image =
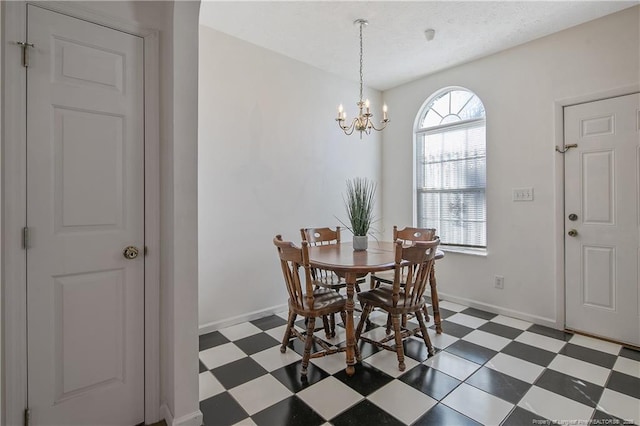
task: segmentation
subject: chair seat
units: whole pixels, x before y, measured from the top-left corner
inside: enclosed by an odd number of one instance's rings
[[[345,309],[346,298],[340,294],[333,290],[325,288],[319,288],[313,291],[314,298],[313,301],[313,307],[309,306],[305,296],[303,297],[304,303],[303,309],[291,304],[289,300],[289,308],[297,314],[308,317],[311,316],[321,316],[339,312]]]
[[[410,305],[403,305],[404,301],[405,293],[403,289],[400,289],[399,296],[398,305],[394,307],[393,304],[393,288],[384,286],[358,293],[357,296],[361,304],[369,304],[373,306],[382,308],[391,314],[405,314],[414,312],[422,307],[426,301],[423,296],[417,303]]]

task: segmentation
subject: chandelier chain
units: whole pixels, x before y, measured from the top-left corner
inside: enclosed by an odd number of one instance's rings
[[[364,23],[362,21],[360,24],[359,36],[360,38],[360,77],[360,101],[364,100],[363,99],[363,34],[363,27]]]

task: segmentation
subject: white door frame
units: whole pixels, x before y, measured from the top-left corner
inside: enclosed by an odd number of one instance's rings
[[[565,299],[566,284],[565,273],[565,217],[564,192],[565,188],[564,163],[564,156],[555,151],[555,203],[556,207],[555,212],[555,259],[556,295],[555,299],[556,305],[556,315],[555,328],[563,330],[566,322]],[[640,92],[640,84],[636,84],[595,93],[563,99],[556,101],[554,106],[555,134],[555,145],[561,148],[564,144],[564,107],[601,100],[614,97]]]
[[[1,424],[22,424],[24,411],[27,406],[27,366],[26,253],[21,244],[21,229],[25,226],[26,210],[26,92],[26,74],[21,63],[21,50],[15,41],[26,41],[26,5],[31,4],[144,38],[144,93],[145,123],[144,127],[145,195],[145,296],[144,305],[145,355],[145,423],[154,423],[160,419],[160,271],[159,254],[160,205],[159,186],[160,179],[159,116],[159,31],[145,28],[134,22],[124,22],[71,3],[30,1],[20,0],[12,2],[2,2],[2,76],[2,209],[2,248],[2,319],[2,391],[4,416],[0,420]]]

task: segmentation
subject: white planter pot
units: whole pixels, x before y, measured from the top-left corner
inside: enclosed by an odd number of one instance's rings
[[[356,251],[362,251],[367,250],[368,246],[368,236],[358,236],[354,235],[353,238],[353,249]]]

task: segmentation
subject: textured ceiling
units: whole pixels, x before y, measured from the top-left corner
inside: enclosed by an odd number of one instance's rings
[[[365,17],[370,23],[364,30],[364,84],[379,90],[385,90],[434,72],[506,49],[638,4],[639,0],[633,1],[390,1],[204,1],[201,6],[200,22],[204,25],[354,81],[358,81],[358,27],[353,25],[354,20]],[[423,32],[432,27],[436,32],[434,40],[427,42]]]

